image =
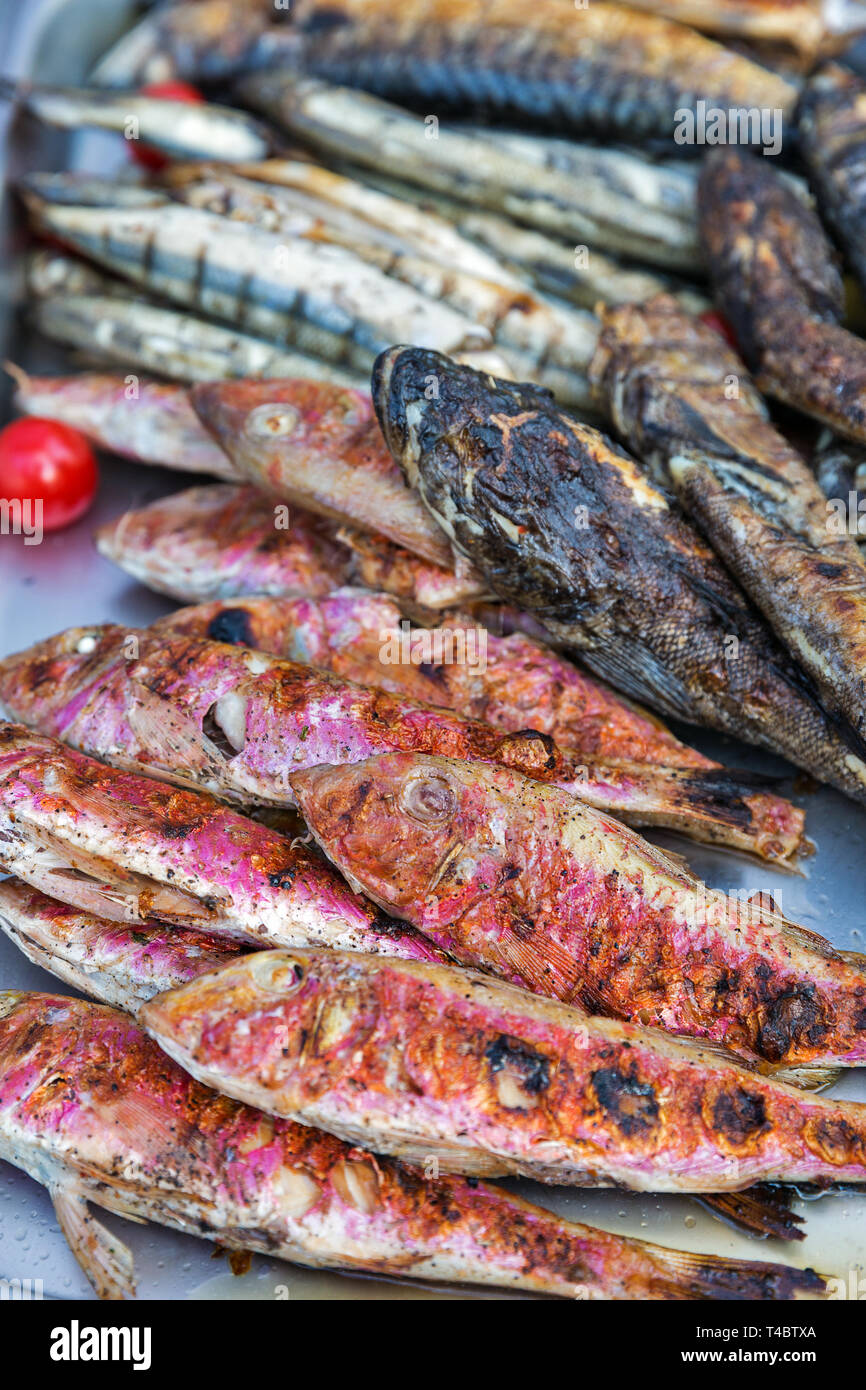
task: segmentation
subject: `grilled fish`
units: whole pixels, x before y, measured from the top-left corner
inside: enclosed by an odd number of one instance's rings
[[[214,484],[192,488],[130,511],[99,529],[95,543],[102,554],[149,587],[185,602],[259,594],[320,596],[352,580],[393,593],[423,608],[433,609],[473,601],[487,591],[466,565],[462,574],[426,563],[381,537],[335,528],[321,517],[293,508],[284,516],[286,508],[249,487]]]
[[[866,445],[839,438],[829,430],[824,430],[819,437],[811,460],[819,485],[830,503],[828,510],[831,524],[837,529],[845,531],[861,544],[866,537]]]
[[[778,108],[788,115],[796,98],[796,87],[770,71],[681,25],[597,0],[577,10],[566,3],[537,7],[528,29],[526,7],[517,0],[466,0],[457,8],[447,0],[415,0],[401,4],[370,0],[300,0],[293,11],[293,28],[284,46],[287,64],[293,55],[296,68],[315,77],[360,88],[429,111],[481,112],[489,118],[626,140],[671,139],[675,111],[705,101],[712,106]],[[267,86],[271,73],[256,74],[255,82]],[[257,97],[250,78],[244,94]]]
[[[244,948],[240,943],[200,931],[146,921],[129,924],[111,922],[54,899],[13,878],[0,882],[0,927],[31,962],[98,1001],[133,1013],[149,998],[232,961]]]
[[[99,1001],[136,1014],[142,1003],[158,994],[217,968],[235,958],[241,946],[202,933],[141,922],[132,928],[111,923],[52,900],[12,879],[0,884],[0,927],[32,962]],[[803,1240],[803,1217],[789,1209],[793,1190],[776,1186],[696,1198],[702,1205],[733,1224],[752,1233],[787,1240]]]
[[[383,439],[368,393],[339,388],[329,383],[299,380],[200,384],[191,393],[192,406],[242,478],[287,501],[330,518],[382,534],[421,557],[440,566],[453,569],[454,559],[449,541],[405,482]]]
[[[632,8],[651,12],[692,26],[711,35],[790,45],[808,58],[841,44],[866,27],[866,12],[860,0],[722,0],[709,6],[705,0],[627,0]]]
[[[862,800],[866,791],[866,748],[845,739],[819,705],[803,675],[781,649],[708,548],[628,454],[533,390],[499,382],[416,348],[396,348],[380,357],[373,376],[374,403],[389,447],[439,523],[502,599],[534,612],[557,639],[573,647],[594,674],[664,714],[713,727],[771,749]],[[437,399],[426,398],[424,382],[437,381]]]
[[[829,242],[816,214],[802,203],[765,160],[751,156],[747,150],[713,150],[704,161],[698,192],[701,233],[716,295],[733,326],[739,344],[763,391],[829,425],[841,435],[860,441],[866,440],[866,342],[839,325],[844,309],[844,287]]]
[[[44,86],[6,82],[0,86],[0,94],[11,97],[31,114],[48,125],[74,130],[91,127],[118,132],[128,140],[134,139],[161,150],[172,157],[212,159],[230,162],[263,159],[273,146],[269,129],[246,113],[230,107],[201,102],[194,103],[131,91],[114,96],[101,89]]]
[[[847,68],[831,63],[823,66],[810,78],[800,98],[797,114],[800,147],[824,216],[837,235],[861,283],[866,285],[866,252],[863,241],[866,224],[866,205],[862,185],[866,143],[866,84]]]
[[[478,759],[509,767],[559,786],[589,804],[640,825],[663,825],[699,839],[743,850],[772,861],[790,862],[803,848],[804,813],[783,798],[742,784],[717,768],[677,768],[587,757],[560,750],[548,735],[524,728],[513,734],[407,697],[361,686],[328,672],[223,643],[144,630],[138,632],[110,626],[70,630],[0,663],[0,701],[12,716],[109,762],[189,786],[200,786],[234,802],[269,806],[294,805],[291,772],[323,762],[355,762],[381,751],[415,751]]]
[[[93,84],[105,87],[137,87],[179,76],[199,81],[211,81],[223,79],[253,63],[260,45],[267,42],[269,33],[279,33],[269,22],[276,16],[272,0],[245,0],[241,5],[235,0],[179,0],[172,4],[149,11],[141,21],[122,36],[99,61],[91,76]]]
[[[372,95],[279,71],[260,75],[244,87],[244,97],[278,122],[293,139],[301,140],[321,155],[394,175],[476,206],[510,217],[570,242],[648,259],[663,266],[694,271],[695,227],[685,225],[680,218],[639,205],[630,191],[616,195],[614,166],[606,179],[599,171],[587,187],[586,175],[545,167],[536,160],[521,156],[494,137],[443,125],[433,129],[417,116]],[[673,127],[673,106],[668,120]]]
[[[211,798],[111,769],[17,725],[0,724],[0,864],[27,884],[82,910],[126,925],[155,919],[255,944],[324,943],[358,950],[403,952],[423,958],[441,958],[441,953],[411,927],[400,925],[355,896],[320,858],[286,837],[229,810]]]
[[[89,1213],[88,1202],[137,1220],[151,1219],[183,1232],[211,1238],[230,1248],[256,1251],[306,1265],[386,1275],[463,1281],[577,1298],[670,1299],[791,1298],[821,1294],[825,1281],[812,1271],[677,1252],[572,1223],[494,1187],[446,1175],[433,1180],[305,1126],[279,1121],[211,1092],[184,1073],[125,1015],[101,1006],[59,996],[8,991],[0,996],[0,1155],[49,1187],[63,1234],[100,1296],[117,1299],[135,1294],[131,1252]]]
[[[532,727],[548,735],[564,749],[601,757],[621,758],[676,767],[711,767],[713,762],[680,742],[659,720],[620,697],[553,651],[517,631],[501,637],[466,616],[447,617],[439,628],[412,627],[395,601],[386,595],[345,588],[321,598],[280,599],[259,597],[211,603],[176,611],[152,625],[158,631],[244,645],[331,671],[344,678],[447,708],[511,732]]]
[[[445,1169],[482,1177],[521,1175],[547,1182],[624,1186],[639,1190],[679,1192],[738,1190],[758,1180],[866,1181],[866,1106],[816,1097],[744,1068],[719,1052],[617,1020],[600,1019],[477,973],[417,962],[390,962],[354,953],[284,950],[259,952],[151,1000],[140,1011],[145,1028],[192,1075],[236,1098],[416,1163],[436,1156]]]
[[[133,460],[228,479],[237,479],[237,473],[229,459],[198,420],[185,389],[155,381],[97,373],[80,373],[74,376],[38,377],[6,364],[17,382],[13,406],[22,413],[59,420],[82,431],[98,446]]]
[[[825,706],[845,718],[859,740],[866,736],[866,571],[856,544],[843,528],[832,528],[826,500],[807,465],[770,422],[765,407],[739,359],[712,329],[686,315],[672,299],[662,298],[645,305],[607,311],[592,374],[618,432],[645,462],[660,468],[672,483],[681,503],[731,569],[784,644],[815,682]]]
[[[50,204],[24,191],[39,230],[55,235],[88,257],[152,292],[231,323],[234,327],[360,371],[368,367],[377,351],[394,341],[406,339],[452,352],[489,347],[490,334],[447,306],[436,303],[337,246],[317,245],[296,238],[287,244],[279,235],[182,205],[120,209]]]
[[[325,363],[198,317],[113,293],[53,293],[36,300],[31,313],[37,328],[48,337],[110,363],[154,373],[182,382],[209,381],[230,377],[309,376],[353,387],[366,384],[364,376],[331,363]]]
[[[288,237],[298,237],[315,245],[335,245],[343,248],[393,279],[408,285],[430,299],[447,306],[488,330],[495,347],[506,353],[513,376],[547,385],[563,401],[580,407],[590,401],[584,373],[598,333],[595,319],[566,305],[541,299],[525,284],[516,286],[470,274],[418,253],[382,244],[359,219],[336,218],[330,204],[310,207],[290,189],[243,179],[231,174],[216,175],[208,180],[185,184],[177,195],[184,203]]]
[[[461,963],[492,972],[533,991],[603,1013],[721,1044],[748,1060],[772,1066],[866,1065],[866,957],[848,961],[823,939],[787,921],[759,895],[747,902],[710,889],[637,835],[562,793],[507,769],[419,755],[388,753],[351,766],[311,768],[292,776],[301,811],[318,842],[347,878],[391,913],[410,921]]]

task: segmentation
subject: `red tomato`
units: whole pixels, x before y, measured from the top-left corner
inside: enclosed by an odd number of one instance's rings
[[[80,518],[89,508],[97,489],[98,473],[92,449],[86,438],[77,430],[63,423],[39,417],[22,417],[0,430],[0,497],[7,501],[42,502],[42,530],[49,531],[59,529]]]
[[[724,316],[713,310],[709,310],[700,315],[700,321],[712,329],[725,339],[734,350],[738,351],[738,344],[732,326]]]
[[[191,103],[202,103],[205,99],[199,90],[191,84],[181,81],[166,81],[147,84],[140,89],[142,94]],[[152,170],[163,169],[169,162],[169,158],[157,149],[137,140],[129,140],[129,145],[132,157],[135,161]]]

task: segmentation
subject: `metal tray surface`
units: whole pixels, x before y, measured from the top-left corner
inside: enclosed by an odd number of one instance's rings
[[[26,547],[21,538],[0,536],[0,656],[73,624],[114,621],[134,626],[150,622],[173,605],[130,581],[94,551],[90,534],[101,521],[193,482],[182,475],[103,458],[100,494],[92,511],[76,526]],[[771,892],[789,916],[844,948],[866,950],[866,912],[862,882],[866,813],[832,791],[797,791],[790,766],[718,736],[682,730],[697,747],[731,765],[788,778],[782,788],[808,809],[808,829],[817,849],[800,876],[776,872],[726,853],[697,848],[671,836],[652,837],[687,856],[693,868],[715,888]],[[844,1278],[854,1289],[866,1266],[866,1196],[827,1196],[796,1204],[808,1214],[807,1239],[792,1245],[755,1240],[725,1226],[690,1199],[546,1187],[521,1180],[508,1185],[526,1197],[571,1218],[667,1245],[740,1258],[777,1259]],[[304,1269],[256,1256],[248,1273],[237,1278],[211,1244],[152,1225],[137,1225],[108,1214],[103,1218],[133,1250],[140,1299],[398,1299],[507,1298],[515,1295],[437,1288]],[[14,0],[0,0],[0,68],[4,75],[32,73],[47,81],[76,82],[126,23],[134,7],[111,0],[54,0],[20,10]],[[93,1292],[65,1243],[46,1191],[19,1171],[0,1162],[0,1278],[40,1279],[45,1298],[90,1299]],[[28,334],[16,285],[14,256],[24,243],[10,199],[0,209],[0,342],[5,355],[34,370],[63,371],[63,353]],[[23,119],[4,132],[0,109],[0,139],[6,140],[5,168],[10,179],[23,168],[76,166],[103,169],[116,159],[116,144],[107,136],[52,138]],[[0,986],[73,992],[30,963],[4,938],[0,939]],[[866,1102],[866,1074],[848,1073],[833,1094]],[[0,424],[8,417],[8,380],[0,385]]]

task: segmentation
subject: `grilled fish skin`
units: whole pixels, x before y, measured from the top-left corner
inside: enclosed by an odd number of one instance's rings
[[[325,863],[297,843],[224,807],[209,797],[111,769],[18,725],[0,724],[0,865],[29,885],[83,910],[123,924],[155,919],[252,944],[328,943],[355,950],[404,952],[426,958],[442,954],[412,928],[394,922],[355,896]]]
[[[126,513],[98,530],[95,543],[102,554],[148,587],[187,603],[252,594],[320,596],[354,579],[372,588],[387,590],[420,607],[434,609],[477,600],[488,591],[464,563],[460,573],[428,564],[382,537],[334,527],[323,518],[292,507],[287,528],[277,524],[278,506],[255,488],[215,484],[188,489]]]
[[[45,336],[104,361],[152,372],[184,383],[235,377],[306,376],[332,380],[350,387],[366,384],[363,374],[312,358],[193,315],[115,293],[62,293],[45,295],[32,305],[32,321]]]
[[[270,21],[275,14],[271,0],[246,0],[241,6],[234,0],[180,0],[172,5],[152,11],[120,38],[100,60],[89,78],[94,85],[107,88],[138,87],[180,76],[195,81],[210,81],[224,79],[253,62],[261,44],[267,42]]]
[[[369,90],[390,99],[435,110],[480,111],[492,119],[515,119],[575,134],[591,133],[628,140],[671,137],[675,110],[694,106],[700,98],[720,107],[754,106],[792,110],[797,88],[776,75],[682,25],[597,0],[578,11],[566,3],[545,6],[533,11],[531,29],[527,30],[525,6],[512,0],[465,0],[457,7],[449,0],[414,0],[410,3],[383,4],[381,0],[300,0],[293,13],[292,37],[298,69],[319,78]]]
[[[695,227],[653,208],[639,208],[631,191],[618,196],[611,184],[616,171],[596,173],[588,188],[586,174],[545,167],[540,161],[517,154],[492,135],[440,125],[433,141],[420,117],[366,93],[291,74],[272,71],[242,86],[244,99],[263,110],[291,136],[326,157],[397,176],[476,207],[487,208],[565,240],[641,258],[666,267],[693,272],[695,260]]]
[[[832,505],[829,510],[836,526],[849,532],[861,547],[866,535],[866,445],[839,438],[830,430],[823,430],[817,442],[811,460],[820,487]]]
[[[182,1072],[129,1017],[102,1006],[54,995],[8,991],[0,996],[0,1155],[50,1188],[64,1234],[100,1296],[115,1299],[134,1296],[131,1253],[89,1215],[87,1203],[136,1219],[152,1219],[177,1230],[306,1265],[507,1287],[569,1297],[641,1299],[791,1298],[820,1295],[825,1286],[821,1276],[776,1264],[740,1262],[667,1250],[567,1221],[496,1188],[446,1175],[434,1180],[304,1126],[279,1121],[211,1092]]]
[[[858,547],[844,530],[831,528],[826,500],[804,460],[775,429],[740,360],[711,328],[689,317],[668,297],[607,312],[591,375],[619,433],[645,462],[657,466],[670,479],[681,503],[725,561],[783,643],[813,679],[825,706],[845,718],[859,740],[866,736],[866,573]]]
[[[100,264],[153,292],[230,322],[232,326],[359,371],[368,367],[376,353],[396,339],[409,338],[451,352],[489,347],[490,332],[358,259],[342,247],[317,245],[295,239],[288,246],[279,236],[203,211],[179,205],[125,209],[50,204],[24,192],[39,230],[53,234]]]
[[[20,84],[5,81],[0,84],[0,95],[13,99],[31,114],[48,125],[71,130],[90,127],[118,132],[128,139],[139,139],[173,157],[214,159],[229,162],[263,159],[270,151],[273,143],[269,129],[244,111],[207,102],[191,103],[129,90],[115,96],[100,89]]]
[[[447,305],[471,322],[481,324],[490,334],[494,346],[507,354],[512,375],[548,386],[563,401],[579,406],[589,403],[584,371],[598,332],[595,319],[566,305],[542,299],[526,284],[516,286],[467,273],[421,254],[416,250],[383,245],[359,219],[337,218],[330,204],[307,206],[288,188],[261,184],[226,173],[198,183],[186,183],[176,196],[185,204],[283,235],[298,237],[313,244],[340,246],[395,281],[406,284],[435,302]]]
[[[126,377],[89,371],[70,376],[37,377],[7,363],[17,383],[12,405],[20,412],[64,422],[84,432],[97,446],[133,460],[236,481],[237,473],[226,455],[200,423],[185,389],[153,380],[136,380],[132,389]]]
[[[861,442],[866,440],[866,342],[839,325],[844,309],[843,286],[829,242],[816,214],[804,206],[764,160],[750,155],[747,150],[712,150],[703,163],[699,187],[699,214],[702,240],[717,298],[732,323],[740,347],[762,390],[828,425],[842,435]]]
[[[381,534],[434,564],[453,569],[454,559],[450,544],[417,497],[409,490],[383,439],[368,393],[300,379],[202,384],[191,390],[192,407],[234,466],[238,475],[269,493],[329,518]]]
[[[152,630],[239,644],[328,670],[347,679],[448,708],[511,732],[532,727],[550,736],[561,748],[593,755],[686,768],[719,766],[679,741],[658,719],[628,702],[555,652],[518,631],[502,637],[479,624],[471,615],[448,617],[436,628],[410,627],[400,606],[388,596],[345,587],[321,598],[277,599],[262,597],[223,601],[180,609],[152,625]],[[484,661],[467,661],[467,632]],[[410,661],[392,659],[395,641],[405,645]]]
[[[183,601],[232,597],[244,593],[299,593],[322,596],[348,579],[351,553],[333,538],[332,530],[317,517],[292,509],[289,528],[278,528],[274,504],[253,488],[221,483],[190,488],[129,512],[98,529],[96,540],[98,551],[152,589]]]
[[[584,757],[559,749],[548,735],[524,728],[512,734],[441,708],[357,684],[325,671],[219,642],[109,626],[70,630],[0,663],[0,700],[10,714],[99,758],[185,786],[200,786],[228,800],[248,805],[293,806],[292,771],[324,762],[354,762],[381,751],[416,751],[474,758],[514,768],[563,788],[591,805],[637,824],[665,825],[701,841],[726,845],[771,861],[790,862],[803,850],[804,812],[779,796],[745,787],[718,768],[676,768]]]
[[[866,10],[859,0],[725,0],[708,6],[704,0],[628,0],[629,6],[690,25],[711,35],[790,45],[808,59],[843,44],[852,36],[866,28]]]
[[[43,895],[12,879],[0,884],[0,927],[31,961],[98,1001],[136,1014],[144,1001],[230,962],[242,948],[202,933],[144,923],[128,928],[76,910]],[[769,1187],[748,1189],[744,1193],[707,1196],[698,1199],[709,1211],[718,1211],[726,1221],[751,1233],[787,1240],[803,1240],[803,1218],[789,1209],[793,1189]]]
[[[587,1016],[583,1011],[457,967],[382,961],[359,954],[292,950],[261,952],[149,1001],[140,1012],[145,1029],[192,1075],[236,1098],[416,1163],[436,1155],[444,1169],[485,1177],[519,1175],[546,1182],[620,1186],[663,1192],[726,1192],[766,1179],[866,1181],[866,1108],[854,1103],[821,1099],[747,1070],[719,1052],[619,1021]]]
[[[866,228],[866,204],[862,191],[863,166],[866,155],[866,121],[863,114],[866,84],[851,71],[835,63],[827,63],[811,76],[801,95],[797,110],[798,130],[801,150],[824,217],[838,237],[861,283],[866,283],[866,255],[863,244],[863,235]]]
[[[112,922],[58,901],[13,878],[0,882],[0,928],[33,963],[102,1003],[134,1013],[143,1001],[233,960],[244,947],[239,943],[202,932],[146,921],[128,925]]]
[[[698,534],[672,509],[669,499],[623,450],[530,390],[499,382],[416,348],[395,348],[378,359],[373,378],[373,401],[391,451],[435,518],[502,599],[533,612],[556,638],[577,651],[592,673],[661,713],[713,727],[766,747],[861,800],[866,792],[866,768],[861,747],[851,747],[819,705],[802,674],[781,649]],[[433,375],[439,398],[426,400],[424,384]]]
[[[316,840],[349,881],[387,910],[410,921],[459,962],[491,972],[532,991],[610,1015],[716,1043],[761,1066],[866,1065],[866,973],[861,962],[848,963],[822,938],[786,921],[760,897],[747,903],[710,889],[640,837],[560,792],[509,770],[425,755],[385,754],[348,767],[321,766],[292,775],[301,811]]]

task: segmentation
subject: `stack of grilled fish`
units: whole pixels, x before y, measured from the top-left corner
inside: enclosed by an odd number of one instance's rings
[[[21,187],[36,233],[53,238],[27,266],[36,324],[101,367],[58,379],[15,371],[18,409],[75,424],[106,450],[213,479],[119,517],[96,537],[104,556],[184,606],[145,631],[106,624],[66,631],[0,663],[0,925],[28,957],[95,1000],[0,993],[0,1153],[50,1187],[62,1228],[101,1296],[133,1292],[130,1253],[89,1214],[89,1203],[303,1263],[591,1298],[799,1297],[823,1291],[814,1271],[683,1254],[568,1222],[480,1180],[518,1174],[547,1182],[696,1194],[739,1224],[789,1240],[801,1234],[785,1200],[793,1186],[866,1183],[866,1107],[816,1095],[844,1067],[866,1065],[866,962],[788,920],[765,894],[745,903],[712,889],[630,827],[655,826],[789,868],[807,848],[803,812],[774,787],[712,763],[661,722],[668,717],[740,737],[866,803],[866,568],[854,527],[835,525],[820,480],[854,480],[866,431],[863,341],[843,325],[842,275],[802,174],[860,274],[866,209],[857,176],[866,89],[838,63],[803,76],[840,43],[822,4],[801,0],[795,53],[781,53],[792,5],[594,4],[548,4],[527,24],[515,0],[393,4],[301,0],[284,24],[269,4],[200,0],[154,11],[104,59],[90,88],[18,92],[29,113],[54,125],[131,131],[170,160],[149,182],[34,172]],[[672,139],[675,108],[700,116],[701,105],[778,111],[791,168],[732,145],[690,162]],[[227,85],[240,105],[185,105],[130,90],[165,75]],[[763,391],[826,429],[811,461],[774,424]],[[744,357],[706,319],[714,289]]]

